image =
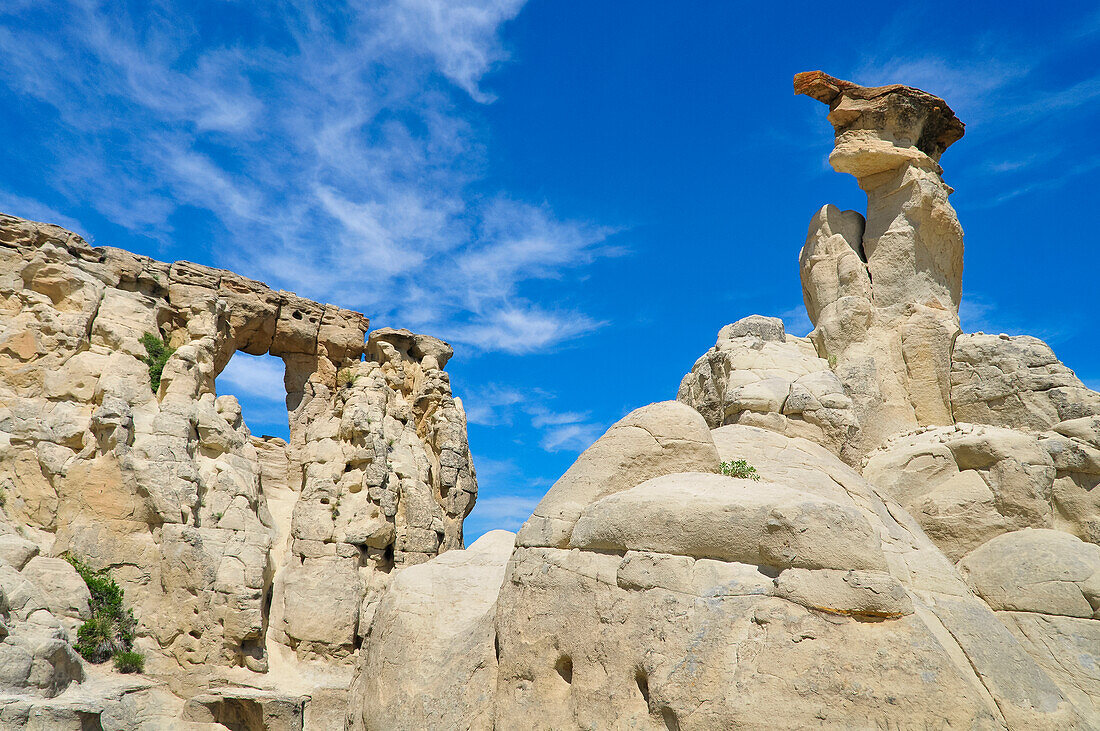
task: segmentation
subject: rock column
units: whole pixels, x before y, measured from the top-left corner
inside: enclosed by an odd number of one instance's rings
[[[916,89],[900,85],[867,88],[814,71],[795,75],[794,90],[828,104],[836,136],[830,162],[836,171],[853,174],[868,197],[867,217],[828,205],[815,214],[799,261],[806,309],[815,327],[810,336],[821,357],[828,359],[853,398],[862,429],[857,451],[865,454],[891,434],[920,426],[951,424],[950,363],[952,344],[960,331],[958,315],[963,257],[963,232],[948,197],[952,189],[943,182],[938,159],[945,149],[963,135],[963,125],[943,100]]]

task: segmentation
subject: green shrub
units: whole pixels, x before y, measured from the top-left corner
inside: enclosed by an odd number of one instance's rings
[[[144,361],[148,366],[151,386],[154,393],[158,391],[164,367],[170,356],[175,352],[174,348],[169,348],[166,341],[151,333],[146,333],[139,339],[148,354]]]
[[[748,464],[746,460],[740,459],[721,463],[721,471],[723,475],[741,479],[747,479],[755,481],[761,480],[755,468]]]
[[[354,372],[353,368],[349,367],[338,369],[336,382],[337,388],[353,385],[359,377],[359,374]]]
[[[123,607],[124,594],[122,590],[105,569],[96,571],[76,557],[66,554],[65,558],[74,567],[89,588],[91,617],[78,628],[75,648],[84,658],[93,663],[101,663],[113,657],[118,668],[120,656],[126,655],[125,665],[129,668],[120,672],[141,672],[144,660],[140,653],[132,652],[136,623],[132,611]],[[138,658],[135,670],[134,658]]]
[[[141,673],[144,669],[144,656],[140,653],[132,651],[125,651],[117,653],[114,657],[114,665],[117,671],[121,673]]]

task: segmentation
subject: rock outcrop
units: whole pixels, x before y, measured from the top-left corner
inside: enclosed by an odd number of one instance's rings
[[[634,409],[591,445],[551,488],[516,535],[495,530],[463,550],[462,523],[477,493],[462,409],[443,370],[453,351],[441,340],[399,329],[368,330],[365,317],[183,261],[171,265],[87,244],[59,228],[0,217],[0,724],[15,728],[374,729],[839,728],[1096,729],[1100,724],[1100,396],[1091,391],[1036,338],[960,333],[962,234],[938,160],[964,129],[943,100],[904,85],[869,89],[813,71],[795,77],[795,90],[827,104],[836,135],[832,166],[855,176],[868,196],[867,215],[826,206],[814,217],[798,263],[813,331],[805,339],[788,335],[779,319],[754,316],[729,324],[681,382],[677,399]],[[148,675],[122,676],[81,659],[72,637],[97,602],[64,553],[115,575],[132,605]],[[215,378],[237,349],[284,360],[290,440],[251,436],[235,398],[215,393]],[[146,350],[173,349],[162,364]]]
[[[829,104],[836,135],[833,166],[855,176],[868,195],[868,216],[827,206],[815,216],[800,261],[806,306],[815,327],[808,338],[791,337],[778,319],[754,316],[729,324],[681,382],[677,400],[636,409],[589,447],[546,495],[514,540],[493,538],[494,551],[453,552],[411,570],[388,588],[363,655],[348,723],[356,729],[438,727],[491,728],[905,728],[1084,729],[1100,727],[1100,555],[1095,488],[1100,477],[1100,420],[1092,393],[1037,339],[959,334],[963,236],[937,161],[964,130],[944,101],[908,86],[865,88],[815,72],[796,76],[795,90]]]
[[[6,627],[0,644],[3,689],[31,688],[49,697],[81,679],[84,665],[70,647],[80,620],[87,619],[87,588],[66,561],[57,556],[76,555],[94,569],[110,568],[137,620],[137,649],[146,654],[146,672],[186,699],[209,691],[212,682],[258,686],[273,695],[261,699],[221,689],[190,704],[186,717],[220,722],[247,707],[266,718],[264,707],[289,703],[298,711],[270,710],[291,725],[311,712],[296,698],[312,693],[314,716],[330,701],[338,718],[362,640],[383,590],[396,571],[462,546],[462,522],[475,502],[475,480],[461,403],[452,396],[445,365],[453,350],[444,341],[405,330],[377,329],[367,339],[368,319],[354,312],[273,290],[244,276],[181,261],[171,265],[111,248],[93,248],[63,229],[0,215],[0,610]],[[235,397],[215,393],[215,378],[235,352],[270,354],[284,360],[290,441],[251,436]],[[170,352],[157,381],[146,342]]]
[[[804,299],[814,329],[810,336],[822,356],[836,361],[835,370],[852,394],[861,428],[858,450],[865,453],[891,434],[919,426],[951,424],[950,381],[952,343],[960,331],[958,316],[963,260],[963,231],[947,198],[951,190],[943,181],[938,160],[948,146],[963,136],[963,126],[945,102],[925,92],[899,85],[866,89],[815,71],[795,76],[795,91],[828,104],[837,140],[829,161],[837,171],[852,174],[868,197],[867,216],[826,206],[813,218],[800,260]]]

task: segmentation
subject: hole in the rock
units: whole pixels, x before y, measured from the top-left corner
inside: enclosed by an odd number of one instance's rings
[[[571,658],[566,655],[562,655],[555,664],[555,670],[565,682],[571,684],[573,677],[573,664]]]
[[[287,395],[284,383],[285,366],[282,360],[270,355],[254,356],[241,352],[235,352],[226,366],[216,378],[215,389],[218,396],[233,395],[240,404],[244,422],[253,436],[277,437],[289,442],[289,419],[287,407]]]
[[[777,578],[781,571],[775,567],[764,565],[757,565],[757,572],[771,579]]]
[[[661,709],[662,719],[668,731],[679,731],[680,725],[677,716],[673,710],[667,707]]]
[[[103,731],[103,727],[101,721],[101,714],[98,712],[88,712],[80,711],[77,713],[80,725],[80,731]]]
[[[649,703],[650,693],[647,675],[643,669],[638,668],[635,673],[635,680],[643,699],[647,704]]]
[[[292,313],[292,317],[297,320],[301,320],[303,319],[303,315],[300,311],[296,310]]]
[[[330,499],[326,497],[320,499],[320,503],[324,505],[329,505],[330,503]]]
[[[495,657],[498,663],[499,663],[501,655],[500,639],[498,634],[494,634],[494,651]]]

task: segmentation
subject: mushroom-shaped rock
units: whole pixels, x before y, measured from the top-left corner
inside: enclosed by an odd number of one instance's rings
[[[393,355],[399,355],[401,359],[413,360],[421,363],[425,369],[433,368],[442,370],[454,353],[453,348],[446,342],[432,336],[416,333],[406,329],[380,328],[369,333],[367,351],[369,356],[381,362],[391,359]]]
[[[814,329],[810,335],[819,355],[827,358],[853,400],[862,432],[852,436],[853,451],[862,456],[893,434],[921,426],[951,424],[951,347],[960,330],[958,312],[961,295],[963,236],[955,211],[947,201],[951,189],[943,182],[938,161],[944,150],[963,135],[963,125],[941,98],[907,86],[864,87],[815,71],[796,75],[794,90],[830,105],[829,120],[837,133],[830,161],[836,171],[853,174],[869,197],[865,222],[859,214],[826,206],[813,219],[800,258],[804,297]]]

